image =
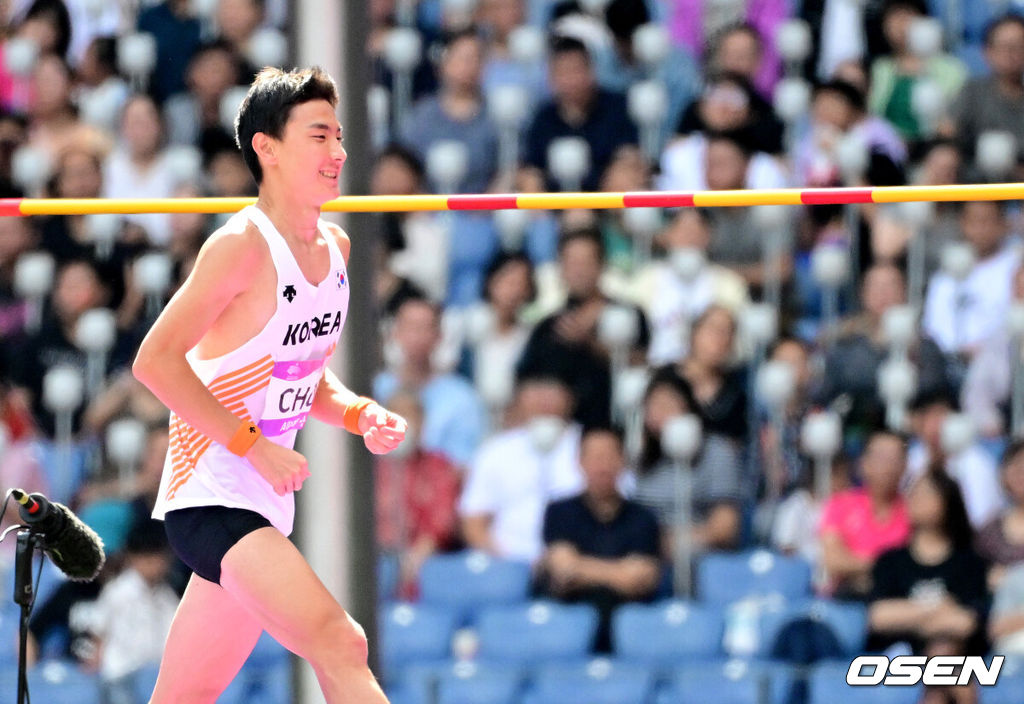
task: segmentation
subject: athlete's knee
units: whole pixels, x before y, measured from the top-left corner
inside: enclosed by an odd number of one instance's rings
[[[325,665],[366,665],[368,658],[368,645],[364,629],[346,613],[342,612],[321,624],[315,637],[314,650],[314,657]]]

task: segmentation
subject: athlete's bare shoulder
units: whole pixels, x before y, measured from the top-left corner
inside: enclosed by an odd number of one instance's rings
[[[268,260],[270,252],[257,227],[249,219],[233,218],[212,233],[202,246],[196,261],[196,269],[202,268],[203,272],[230,279],[244,280]]]
[[[333,237],[335,242],[338,246],[347,266],[351,248],[351,242],[349,237],[345,231],[339,226],[334,223],[328,221],[324,221],[328,233]]]

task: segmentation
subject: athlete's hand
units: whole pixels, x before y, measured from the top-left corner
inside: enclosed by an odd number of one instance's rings
[[[306,478],[310,476],[307,460],[302,454],[289,448],[278,445],[268,440],[264,437],[260,437],[245,456],[256,470],[274,489],[277,494],[283,496],[289,492],[298,491]]]
[[[368,450],[374,454],[385,454],[395,449],[405,436],[407,429],[407,420],[375,403],[364,408],[359,419],[359,427]]]

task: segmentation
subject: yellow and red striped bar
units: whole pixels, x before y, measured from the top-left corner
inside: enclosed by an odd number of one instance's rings
[[[797,205],[883,203],[921,201],[1024,200],[1024,183],[929,186],[711,191],[685,192],[660,191],[615,193],[561,193],[376,196],[344,196],[325,203],[322,210],[332,212],[391,212],[524,209],[533,210],[590,209],[617,209],[637,207],[730,207],[764,205]],[[256,201],[251,198],[83,199],[26,199],[0,199],[0,216],[168,213],[232,213]]]

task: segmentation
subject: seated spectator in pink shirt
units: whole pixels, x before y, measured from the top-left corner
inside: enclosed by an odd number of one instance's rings
[[[456,504],[461,482],[457,468],[448,458],[437,452],[423,449],[419,443],[419,431],[422,426],[423,410],[415,393],[400,391],[389,399],[389,407],[401,408],[398,412],[408,421],[409,429],[404,442],[393,452],[377,458],[375,490],[377,539],[381,549],[398,555],[400,563],[400,598],[413,599],[417,594],[418,572],[423,563],[436,552],[452,548],[456,537]]]
[[[886,430],[875,431],[869,439],[861,459],[862,487],[846,490],[833,495],[824,506],[820,526],[823,566],[828,574],[835,597],[861,599],[870,594],[872,570],[877,557],[887,550],[905,545],[909,539],[911,526],[903,499],[899,492],[899,484],[906,465],[906,447],[902,436]]]

